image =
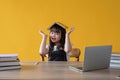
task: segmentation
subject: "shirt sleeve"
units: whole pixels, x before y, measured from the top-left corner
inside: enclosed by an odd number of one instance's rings
[[[46,45],[46,49],[50,50],[49,49],[49,45]],[[48,53],[46,55],[48,58]]]
[[[49,49],[49,45],[46,45],[46,49],[50,50]]]

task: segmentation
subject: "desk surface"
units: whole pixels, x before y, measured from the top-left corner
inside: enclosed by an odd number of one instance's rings
[[[4,71],[0,71],[0,79],[10,79],[8,80],[17,79],[21,79],[21,80],[25,79],[36,80],[34,79],[45,80],[96,80],[94,79],[101,80],[117,80],[119,79],[115,78],[116,76],[120,75],[120,69],[115,69],[109,68],[111,69],[105,69],[93,71],[87,72],[77,72],[73,71],[68,68],[69,65],[75,65],[79,63],[80,62],[41,62],[37,65],[33,65],[36,63],[34,62],[21,62],[21,66],[22,65],[20,70],[12,70]]]

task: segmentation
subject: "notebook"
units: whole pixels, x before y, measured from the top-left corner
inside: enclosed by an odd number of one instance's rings
[[[80,63],[76,65],[71,65],[68,67],[72,70],[80,72],[79,71],[85,72],[94,70],[103,69],[109,68],[110,64],[111,53],[112,49],[112,45],[106,45],[102,46],[89,46],[85,47],[84,56],[84,62],[82,63]]]

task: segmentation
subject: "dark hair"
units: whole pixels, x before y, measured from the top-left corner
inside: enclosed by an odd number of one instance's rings
[[[66,29],[65,29],[59,25],[57,24],[54,25],[49,29],[51,33],[53,30],[54,32],[59,33],[61,32],[61,38],[59,43],[60,43],[58,47],[58,48],[62,47],[64,50],[65,39]],[[49,47],[49,53],[48,51],[50,57],[51,53],[53,50],[55,43],[52,42],[50,38],[49,39],[49,44],[50,42]]]

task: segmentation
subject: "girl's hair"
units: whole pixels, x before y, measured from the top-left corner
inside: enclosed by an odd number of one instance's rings
[[[54,24],[50,29],[50,32],[61,33],[61,38],[59,42],[60,44],[56,47],[61,48],[61,46],[64,50],[65,39],[66,29],[65,29],[59,25],[58,24]],[[50,38],[49,39],[49,44],[50,42],[49,47],[49,56],[51,56],[51,53],[53,50],[55,43],[52,42]]]

